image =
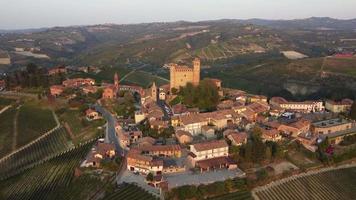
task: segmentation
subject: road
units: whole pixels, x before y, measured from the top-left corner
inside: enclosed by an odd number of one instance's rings
[[[166,103],[166,102],[162,100],[159,100],[158,99],[157,104],[162,110],[164,114],[164,116],[163,120],[170,120],[172,115],[173,115],[173,113],[171,109]]]
[[[94,106],[95,110],[102,114],[102,115],[107,122],[106,135],[106,142],[111,143],[115,145],[116,151],[122,155],[125,153],[123,149],[120,145],[119,142],[117,134],[116,136],[115,125],[116,121],[114,116],[108,111],[100,105],[99,104],[95,104]]]

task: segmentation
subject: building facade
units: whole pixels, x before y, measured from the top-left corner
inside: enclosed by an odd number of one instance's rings
[[[170,64],[170,89],[172,90],[173,88],[178,89],[187,85],[187,83],[191,83],[194,85],[198,85],[200,81],[200,69],[201,65],[199,57],[193,60],[193,68],[187,66],[183,66],[176,64]]]

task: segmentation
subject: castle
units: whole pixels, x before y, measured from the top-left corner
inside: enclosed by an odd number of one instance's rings
[[[172,90],[173,88],[178,89],[187,85],[187,83],[191,83],[195,86],[199,84],[200,78],[200,59],[196,57],[193,61],[193,68],[187,66],[183,66],[176,64],[170,64],[170,89]]]

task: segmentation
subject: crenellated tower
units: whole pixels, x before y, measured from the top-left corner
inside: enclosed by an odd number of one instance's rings
[[[201,63],[199,58],[195,58],[193,61],[193,85],[198,85],[200,81],[200,71]]]

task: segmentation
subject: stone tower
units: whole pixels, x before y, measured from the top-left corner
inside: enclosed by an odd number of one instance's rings
[[[195,58],[193,61],[193,85],[198,85],[200,80],[200,71],[201,63],[199,58]]]
[[[117,73],[115,73],[114,78],[114,84],[116,89],[118,90],[119,88],[119,77]]]
[[[157,101],[158,93],[157,94],[158,90],[158,89],[154,81],[151,88],[151,95],[154,101]]]

